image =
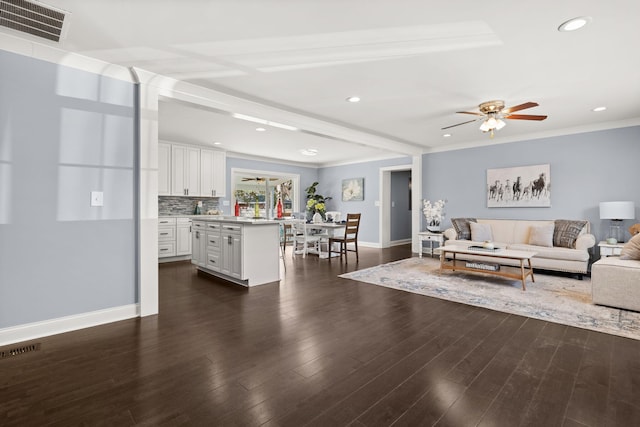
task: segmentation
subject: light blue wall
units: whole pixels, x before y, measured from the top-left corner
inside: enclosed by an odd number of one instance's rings
[[[591,221],[592,231],[600,241],[604,238],[608,229],[608,221],[599,219],[598,202],[624,200],[634,201],[636,205],[636,219],[640,219],[640,189],[640,168],[637,163],[640,156],[640,126],[630,127],[482,147],[423,155],[423,199],[447,199],[445,225],[450,226],[450,218],[460,217],[532,219],[585,219]],[[550,180],[552,184],[551,208],[488,208],[486,198],[486,177],[487,169],[532,165],[550,163]],[[628,220],[622,225],[625,230],[638,220]],[[422,229],[426,225],[422,217]]]
[[[324,195],[334,197],[328,204],[328,210],[342,212],[343,218],[348,213],[362,213],[358,240],[370,243],[379,243],[379,207],[375,206],[375,201],[380,201],[380,168],[385,167],[403,165],[411,165],[412,161],[410,157],[403,157],[379,161],[358,163],[346,165],[322,168],[318,172],[318,192]],[[364,201],[350,201],[342,202],[341,191],[342,180],[351,178],[364,178]]]
[[[391,197],[390,220],[390,241],[396,241],[410,239],[412,235],[412,223],[409,192],[409,185],[411,178],[411,171],[395,171],[390,174],[391,178],[390,193]]]
[[[57,318],[136,303],[135,207],[134,86],[128,83],[6,52],[0,52],[0,328]],[[104,191],[104,207],[90,207],[90,191]]]
[[[231,170],[234,168],[265,171],[270,171],[276,173],[296,174],[300,175],[300,187],[298,196],[299,198],[300,210],[304,211],[306,199],[306,194],[303,190],[318,180],[318,169],[314,167],[303,167],[277,163],[245,159],[227,156],[226,160],[227,170],[226,168],[227,197],[219,199],[219,208],[222,209],[225,215],[232,215],[231,206],[224,206],[223,201],[231,201],[233,183],[231,177]]]

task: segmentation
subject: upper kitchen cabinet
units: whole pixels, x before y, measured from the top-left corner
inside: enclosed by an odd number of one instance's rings
[[[222,151],[204,149],[194,146],[164,142],[159,142],[158,161],[159,168],[158,175],[158,195],[165,195],[207,197],[224,197],[226,185],[226,154]]]
[[[202,196],[225,197],[226,179],[226,156],[224,152],[211,150],[201,149],[200,154],[200,159],[201,183],[200,187]]]
[[[188,146],[172,144],[171,178],[172,176],[171,195],[200,196],[200,149]]]
[[[171,195],[171,144],[159,142],[158,147],[158,195]]]

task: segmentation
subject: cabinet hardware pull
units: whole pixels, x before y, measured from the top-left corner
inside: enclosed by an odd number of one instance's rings
[[[168,249],[166,248],[162,248],[159,250],[164,251],[168,251]]]
[[[167,235],[170,233],[160,233],[160,235]]]

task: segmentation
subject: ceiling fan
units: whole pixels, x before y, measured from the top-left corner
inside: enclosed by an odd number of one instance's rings
[[[267,178],[263,177],[256,177],[254,178],[250,177],[246,177],[242,178],[243,183],[244,182],[249,181],[264,182],[267,180],[271,181],[278,180],[278,178],[274,177]]]
[[[494,100],[479,104],[479,112],[474,112],[460,111],[456,113],[476,115],[482,117],[442,128],[443,130],[469,123],[484,120],[479,129],[485,132],[489,132],[491,137],[495,136],[493,131],[502,129],[507,124],[501,119],[518,120],[531,120],[540,121],[546,119],[547,115],[538,115],[514,114],[514,112],[538,106],[540,104],[533,102],[528,102],[511,107],[505,108],[504,101],[500,100]]]

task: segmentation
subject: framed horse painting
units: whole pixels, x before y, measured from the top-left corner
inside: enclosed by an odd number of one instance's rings
[[[537,165],[518,167],[494,169],[487,169],[487,207],[551,207],[551,195],[550,164],[544,164],[542,165]]]

